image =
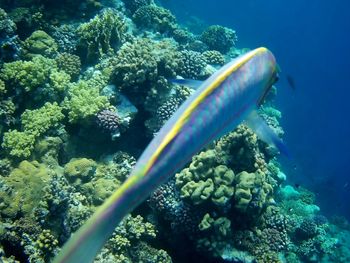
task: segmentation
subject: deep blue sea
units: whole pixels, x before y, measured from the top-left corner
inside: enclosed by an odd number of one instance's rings
[[[350,2],[342,0],[327,1],[317,0],[300,0],[288,1],[272,0],[268,1],[246,0],[225,0],[217,1],[203,0],[199,1],[193,0],[163,0],[162,4],[173,11],[181,22],[185,22],[197,17],[206,24],[219,24],[235,29],[239,37],[238,47],[252,47],[265,46],[273,51],[282,70],[281,78],[278,84],[278,106],[283,114],[282,124],[285,131],[285,140],[293,156],[293,160],[287,162],[284,168],[291,183],[304,186],[315,192],[322,212],[329,215],[336,214],[346,215],[350,219],[350,207],[348,203],[350,196],[350,138],[350,117],[349,89],[350,75],[350,23],[349,14]],[[295,84],[295,90],[290,89],[285,76],[292,78]]]

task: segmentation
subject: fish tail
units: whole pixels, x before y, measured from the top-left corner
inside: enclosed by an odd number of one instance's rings
[[[139,203],[134,194],[134,198],[128,198],[134,192],[133,186],[140,180],[140,176],[130,176],[127,181],[118,188],[107,200],[79,230],[75,233],[71,237],[54,260],[53,263],[63,263],[92,262],[97,254],[123,218],[128,213]]]

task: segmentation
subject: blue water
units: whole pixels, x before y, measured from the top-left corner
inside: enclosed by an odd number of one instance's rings
[[[267,1],[247,0],[223,0],[219,1],[203,0],[163,0],[162,4],[171,9],[183,23],[194,15],[208,24],[221,24],[236,30],[239,38],[238,47],[251,47],[265,46],[273,51],[282,69],[281,80],[278,85],[279,90],[278,105],[283,113],[283,120],[282,124],[286,132],[285,139],[294,157],[292,162],[286,162],[285,168],[289,181],[309,188],[317,194],[317,200],[321,207],[322,212],[329,215],[337,214],[346,216],[350,219],[350,207],[348,203],[350,196],[350,119],[349,115],[350,111],[350,50],[350,21],[349,17],[350,2],[342,0],[327,1],[317,0],[297,0],[291,1],[271,0]],[[289,89],[285,76],[290,75],[295,82],[296,91]]]

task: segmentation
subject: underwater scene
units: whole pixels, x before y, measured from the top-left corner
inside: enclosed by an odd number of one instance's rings
[[[184,263],[191,262],[214,263],[250,263],[350,262],[350,195],[349,152],[350,146],[349,95],[350,67],[348,5],[345,1],[298,0],[292,1],[224,0],[218,1],[198,0],[0,0],[0,263],[30,262],[79,263]]]

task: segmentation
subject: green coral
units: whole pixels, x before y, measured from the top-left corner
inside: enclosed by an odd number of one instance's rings
[[[97,15],[88,22],[82,24],[78,27],[77,32],[80,38],[81,45],[86,48],[87,57],[90,61],[100,57],[104,54],[108,54],[112,52],[117,46],[121,44],[124,39],[127,28],[122,15],[118,13],[111,9],[106,9],[105,11]]]
[[[40,30],[37,30],[32,33],[23,43],[22,50],[22,54],[25,59],[30,59],[37,55],[41,55],[43,56],[52,58],[57,52],[58,48],[58,46],[54,39],[50,36],[44,31]]]
[[[32,134],[28,132],[22,132],[15,130],[8,130],[10,131],[4,133],[2,145],[1,146],[8,152],[10,156],[20,158],[26,158],[30,157],[34,148],[35,140],[35,136]]]
[[[216,50],[224,54],[230,50],[230,48],[234,46],[237,39],[236,32],[233,30],[229,28],[218,25],[214,25],[209,27],[201,34],[201,40],[212,50]]]
[[[149,4],[154,4],[154,1],[152,0],[123,0],[125,7],[133,13],[138,9],[144,6],[151,5]]]
[[[133,21],[134,19],[135,24],[142,28],[152,29],[156,32],[164,33],[173,31],[176,27],[176,19],[174,15],[168,10],[164,8],[160,7],[156,5],[147,5],[141,7],[137,9],[133,16]]]
[[[46,102],[41,108],[33,110],[25,110],[21,117],[23,130],[30,133],[36,137],[40,136],[44,134],[51,129],[57,129],[64,117],[62,113],[62,109],[56,102],[52,103]]]
[[[61,53],[59,53],[57,57],[55,59],[57,63],[58,69],[63,71],[73,78],[73,79],[77,77],[79,74],[81,70],[81,62],[79,56],[65,52]]]
[[[5,11],[4,9],[0,8],[0,30],[1,34],[12,35],[16,30],[16,24],[10,19],[8,15]]]
[[[38,109],[32,110],[26,110],[21,116],[23,131],[11,130],[5,133],[4,136],[2,146],[5,150],[7,150],[12,157],[22,158],[26,158],[30,156],[34,147],[35,141],[41,136],[42,136],[52,129],[56,129],[60,126],[64,116],[62,113],[62,108],[56,103],[50,103],[46,102],[44,106]]]
[[[174,75],[178,66],[177,63],[179,61],[178,54],[175,47],[168,41],[164,42],[164,41],[157,43],[151,40],[145,38],[141,38],[131,42],[125,43],[118,52],[114,67],[115,77],[125,86],[130,86],[144,82],[147,80],[156,80],[158,74],[162,74],[170,77]]]
[[[31,162],[27,161],[22,161],[17,168],[12,171],[8,177],[2,178],[2,191],[0,191],[0,214],[4,217],[15,218],[19,216],[23,216],[28,217],[33,215],[35,209],[39,204],[45,192],[45,187],[50,179],[49,172],[45,166],[35,161]]]
[[[189,199],[196,205],[200,204],[208,200],[219,206],[224,206],[230,199],[233,195],[234,191],[233,183],[234,177],[233,171],[224,165],[217,165],[214,150],[208,150],[197,155],[192,158],[192,161],[188,168],[183,169],[180,173],[176,174],[176,184],[180,189],[181,198]]]
[[[118,258],[115,258],[113,262],[167,262],[171,263],[171,259],[167,253],[163,250],[154,248],[144,242],[156,238],[157,233],[155,225],[148,222],[140,215],[134,216],[128,215],[123,220],[116,228],[111,239],[107,241],[105,248],[109,250],[114,255],[118,255]]]
[[[6,89],[5,82],[4,81],[0,79],[0,97],[1,97],[6,93]]]
[[[65,91],[70,83],[71,78],[70,75],[63,71],[53,70],[49,76],[49,79],[48,90],[53,89],[54,92],[58,94],[64,94]]]
[[[231,231],[230,227],[231,223],[229,219],[225,217],[220,217],[216,219],[212,218],[210,214],[208,213],[206,214],[205,214],[200,223],[198,227],[200,231],[213,231],[218,234],[223,236],[227,236]]]
[[[71,123],[85,123],[90,121],[93,116],[99,112],[104,109],[108,108],[109,104],[107,97],[100,95],[99,86],[94,86],[92,82],[80,80],[79,82],[71,84],[68,89],[68,95],[65,99],[63,105],[64,109],[68,112],[68,118]]]
[[[235,207],[240,211],[244,213],[248,212],[251,213],[259,213],[262,209],[267,207],[272,200],[273,194],[273,187],[266,181],[266,177],[264,174],[256,172],[257,173],[249,173],[244,171],[236,175],[235,180],[236,185],[236,189],[234,197],[235,201]]]
[[[183,50],[185,51],[181,51],[181,58],[183,66],[181,67],[180,74],[183,78],[198,79],[202,75],[203,71],[207,64],[206,63],[205,57],[200,54],[199,52],[187,50]]]
[[[204,58],[207,64],[222,65],[225,63],[225,59],[223,55],[218,51],[214,50],[210,50],[202,53],[202,55]]]
[[[50,74],[51,68],[55,66],[54,60],[43,57],[39,55],[34,57],[31,61],[24,61],[20,60],[4,64],[0,76],[10,86],[14,86],[18,85],[26,91],[32,91],[40,86],[45,84]]]
[[[78,186],[84,183],[91,181],[96,169],[96,164],[93,160],[85,158],[81,158],[77,159],[73,159],[68,163],[64,166],[64,173],[69,182],[75,186]]]
[[[37,247],[42,250],[45,254],[51,254],[56,247],[57,249],[58,244],[58,240],[53,235],[50,230],[46,229],[45,228],[39,236],[37,241],[36,242]]]

